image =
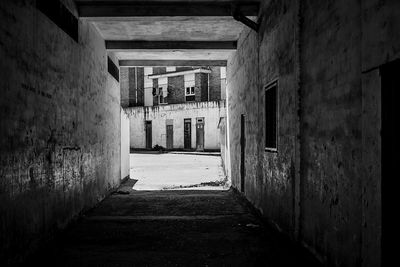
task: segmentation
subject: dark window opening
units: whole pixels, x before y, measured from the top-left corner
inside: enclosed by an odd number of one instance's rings
[[[186,101],[195,101],[195,95],[189,95],[187,96],[186,97]]]
[[[275,150],[277,149],[277,82],[276,82],[266,87],[265,92],[265,145],[266,149],[270,149]]]

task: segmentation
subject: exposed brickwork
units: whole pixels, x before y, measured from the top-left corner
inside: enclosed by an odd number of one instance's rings
[[[166,67],[153,67],[153,74],[161,74],[166,72]]]
[[[182,71],[191,70],[194,68],[192,67],[176,67],[176,71]]]
[[[142,67],[138,67],[137,70],[137,77],[138,75],[137,82],[138,86],[137,87],[137,106],[144,106],[144,68]]]
[[[169,77],[168,80],[168,92],[167,103],[170,104],[184,103],[185,101],[184,81],[184,76],[177,76],[173,77]]]
[[[158,96],[154,95],[156,96],[153,95],[153,106],[158,106],[159,102],[159,100]],[[153,88],[158,88],[158,79],[153,79]]]
[[[120,70],[120,81],[121,99],[121,106],[124,107],[128,107],[129,105],[129,68],[125,67],[121,67]]]
[[[210,101],[214,101],[221,100],[221,79],[220,75],[221,75],[220,71],[220,67],[211,67],[211,72],[209,75],[209,99]]]
[[[136,68],[129,68],[129,106],[136,106]]]
[[[195,76],[195,101],[198,102],[202,101],[202,92],[201,83],[202,85],[201,79],[201,75],[200,73],[196,73]]]

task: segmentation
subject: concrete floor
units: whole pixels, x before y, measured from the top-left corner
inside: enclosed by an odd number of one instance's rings
[[[309,266],[318,266],[310,255],[273,230],[263,225],[243,201],[232,191],[137,191],[131,190],[129,194],[113,194],[58,236],[55,241],[42,248],[40,252],[29,259],[26,266],[46,265],[69,266]],[[131,189],[131,184],[127,183],[119,188],[123,191]]]
[[[134,187],[135,190],[161,190],[179,188],[180,186],[187,187],[209,182],[222,182],[225,178],[220,156],[202,155],[174,153],[153,154],[141,153],[134,153],[130,155],[130,178],[138,180]],[[191,189],[214,190],[221,190],[230,188],[228,183],[228,186],[211,186],[191,187]]]

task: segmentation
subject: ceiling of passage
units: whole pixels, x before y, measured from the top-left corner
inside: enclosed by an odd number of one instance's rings
[[[160,16],[132,16],[128,17],[110,16],[93,16],[82,18],[92,22],[105,40],[144,41],[233,41],[238,40],[240,34],[246,26],[229,15],[213,16],[178,16],[162,15],[162,7],[163,3],[206,3],[225,3],[233,1],[222,0],[212,1],[208,0],[176,1],[167,0],[161,1],[150,0],[145,3],[150,3],[159,2],[159,10],[155,12]],[[142,48],[117,51],[113,51],[119,60],[224,60],[228,59],[231,53],[235,51],[234,49],[197,49],[193,50],[169,49],[144,49]],[[138,3],[144,1],[136,0],[109,0],[101,2],[109,4],[112,8],[113,3]],[[84,3],[95,3],[100,1],[86,0],[76,0],[77,5]],[[256,16],[251,16],[250,19],[255,20]]]

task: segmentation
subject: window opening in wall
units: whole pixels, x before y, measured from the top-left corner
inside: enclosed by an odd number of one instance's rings
[[[277,151],[277,126],[278,120],[277,115],[278,101],[277,94],[278,86],[277,81],[265,86],[265,145],[265,149],[268,151]]]
[[[167,104],[166,97],[167,99],[168,93],[168,78],[166,77],[162,77],[164,78],[159,78],[158,81],[159,86],[158,91],[159,91],[158,96],[159,100],[159,104]]]
[[[188,74],[184,76],[185,94],[185,99],[187,102],[190,101],[195,101],[195,75],[193,74]]]

